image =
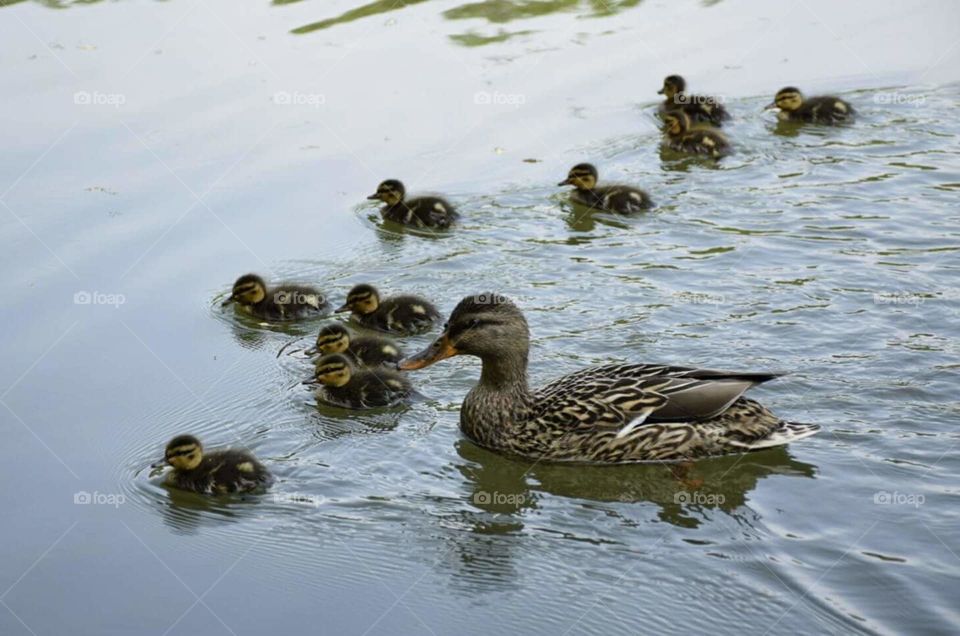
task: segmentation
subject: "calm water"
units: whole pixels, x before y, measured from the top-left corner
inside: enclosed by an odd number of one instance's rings
[[[246,2],[48,2],[11,2],[0,10],[4,87],[0,196],[4,364],[0,372],[4,521],[0,544],[0,634],[327,633],[331,634],[646,633],[955,633],[960,628],[957,381],[960,370],[960,158],[959,7],[953,2],[575,2]],[[532,376],[538,383],[585,365],[619,359],[793,372],[754,394],[788,419],[822,423],[824,433],[785,449],[698,462],[686,472],[659,466],[589,467],[533,466],[475,448],[457,430],[459,403],[479,374],[478,362],[461,357],[413,376],[425,398],[405,409],[356,415],[316,406],[300,384],[309,365],[276,351],[317,324],[271,329],[221,313],[218,302],[237,275],[250,271],[318,284],[338,302],[356,281],[428,295],[447,313],[463,295],[492,288],[517,300],[533,328]],[[169,491],[147,474],[169,437],[189,430],[211,445],[242,444],[254,449],[280,479],[266,495],[218,501]],[[728,130],[739,152],[719,165],[661,156],[652,108],[664,74],[685,73],[692,89],[721,95],[736,118]],[[424,237],[388,231],[363,199],[386,177],[401,177],[411,190],[439,190],[459,205],[466,219],[450,236]],[[574,211],[554,184],[582,159],[599,164],[602,178],[642,184],[661,205],[635,220]],[[836,129],[781,128],[761,107],[785,84],[843,94],[862,114],[855,126]],[[411,352],[430,339],[404,340]]]

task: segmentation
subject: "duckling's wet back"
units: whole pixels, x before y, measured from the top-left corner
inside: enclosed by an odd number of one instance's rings
[[[960,302],[957,290],[960,64],[957,3],[852,0],[624,2],[250,2],[133,2],[32,0],[2,3],[4,117],[0,118],[0,244],[4,252],[0,462],[6,470],[0,493],[0,634],[200,634],[327,633],[335,634],[956,633],[958,568],[956,383]]]

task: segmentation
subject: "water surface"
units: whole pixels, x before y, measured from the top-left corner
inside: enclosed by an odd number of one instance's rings
[[[0,240],[5,252],[0,421],[5,432],[0,634],[250,633],[307,631],[336,634],[641,633],[953,633],[958,629],[958,309],[960,150],[957,8],[953,3],[579,2],[339,2],[322,3],[9,2],[0,11],[6,96],[0,176]],[[413,376],[425,399],[403,408],[357,415],[316,406],[299,382],[310,370],[304,359],[275,355],[290,339],[314,332],[318,323],[269,328],[220,311],[219,302],[237,275],[250,271],[318,284],[337,303],[357,281],[430,296],[446,313],[466,294],[493,289],[518,301],[532,326],[531,375],[537,383],[586,365],[615,359],[792,372],[754,395],[786,418],[823,424],[822,434],[787,448],[670,466],[576,467],[538,465],[494,455],[464,440],[456,427],[459,403],[479,374],[477,361],[458,358]],[[279,477],[271,492],[221,501],[159,487],[146,468],[171,436],[189,430],[211,445],[240,444],[253,449]],[[653,110],[662,76],[681,71],[695,90],[722,96],[735,117],[728,129],[738,153],[718,164],[661,154]],[[388,176],[450,197],[465,216],[455,233],[426,237],[385,228],[364,198]],[[572,208],[555,184],[583,159],[599,165],[602,179],[640,184],[660,203],[656,211],[629,220]],[[786,84],[839,93],[861,112],[856,125],[832,129],[784,127],[761,108]],[[410,351],[429,342],[427,336],[403,340]]]

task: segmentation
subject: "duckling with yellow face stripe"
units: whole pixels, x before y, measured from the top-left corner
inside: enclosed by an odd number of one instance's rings
[[[294,284],[282,284],[269,288],[264,279],[255,274],[248,274],[238,278],[233,287],[231,295],[223,302],[222,307],[235,302],[242,311],[257,318],[270,321],[287,321],[314,316],[320,316],[329,314],[329,303],[321,292],[312,287]]]
[[[669,112],[663,117],[665,126],[664,146],[676,151],[692,154],[709,156],[715,158],[720,158],[728,154],[732,151],[730,143],[724,135],[717,130],[705,125],[692,125],[689,116],[681,111]]]
[[[403,295],[381,298],[377,289],[371,285],[361,284],[351,288],[344,305],[335,312],[352,312],[353,319],[362,326],[381,331],[405,335],[411,335],[421,333],[427,330],[442,317],[436,307],[428,301],[418,296],[410,295]]]
[[[266,468],[249,452],[236,449],[227,449],[205,453],[199,440],[191,435],[181,435],[172,439],[166,446],[164,460],[156,463],[154,468],[168,463],[173,469],[165,478],[167,485],[203,494],[222,494],[248,492],[269,485],[273,480]]]
[[[377,336],[358,336],[353,334],[344,326],[338,323],[331,323],[322,327],[318,334],[315,347],[304,352],[308,355],[344,354],[350,358],[353,364],[363,367],[372,367],[395,363],[403,358],[403,353],[399,346],[391,340]]]
[[[571,193],[570,197],[573,202],[593,208],[623,214],[630,214],[642,211],[654,206],[648,194],[642,190],[627,185],[615,185],[597,186],[598,172],[594,166],[588,163],[580,163],[571,168],[566,179],[557,186],[571,185],[575,188]]]
[[[380,200],[386,204],[381,210],[382,217],[386,220],[413,227],[445,229],[450,227],[459,217],[452,205],[442,198],[434,196],[423,196],[407,199],[404,184],[397,179],[388,179],[379,184],[375,193],[367,197],[370,200]]]
[[[805,98],[799,89],[792,87],[786,87],[778,91],[772,103],[768,105],[766,109],[779,108],[777,115],[781,121],[789,121],[828,124],[842,123],[851,120],[855,113],[851,105],[842,99],[832,96],[821,96]]]
[[[686,84],[684,78],[678,75],[670,75],[665,78],[662,87],[657,93],[665,96],[665,100],[660,104],[658,109],[661,116],[671,112],[681,111],[686,113],[693,122],[705,122],[717,126],[721,126],[723,121],[728,120],[730,116],[718,98],[710,96],[688,94],[685,92]]]
[[[316,396],[318,400],[335,406],[352,409],[360,409],[395,406],[411,395],[412,389],[410,382],[401,373],[382,367],[359,369],[354,367],[346,356],[342,354],[325,355],[317,361],[314,377],[303,384],[317,385]]]

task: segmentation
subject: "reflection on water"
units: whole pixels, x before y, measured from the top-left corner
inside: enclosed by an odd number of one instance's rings
[[[580,11],[584,17],[608,17],[638,6],[642,0],[490,0],[472,2],[444,11],[441,15],[450,20],[462,20],[483,19],[492,24],[503,24],[519,20],[531,20],[562,12]],[[295,34],[306,34],[363,19],[369,17],[403,9],[411,5],[419,4],[426,0],[378,0],[344,12],[337,16],[301,26],[291,30]],[[473,31],[449,36],[451,40],[461,45],[473,47],[505,42],[513,37],[531,35],[538,31],[529,29],[513,31],[498,29],[493,35],[479,34]],[[274,4],[288,4],[288,2],[274,0]]]
[[[722,457],[688,464],[638,464],[623,466],[578,466],[575,470],[561,464],[532,463],[502,457],[462,440],[457,447],[460,456],[471,463],[458,467],[472,489],[469,499],[473,505],[487,513],[516,515],[537,508],[538,492],[544,492],[559,496],[598,502],[651,503],[659,506],[659,519],[683,527],[698,527],[704,510],[717,509],[733,516],[746,502],[748,493],[765,477],[772,475],[788,475],[813,478],[817,471],[814,465],[795,460],[786,449],[780,448],[739,456]],[[509,527],[516,530],[523,526],[514,522]],[[490,532],[485,525],[482,532]]]

